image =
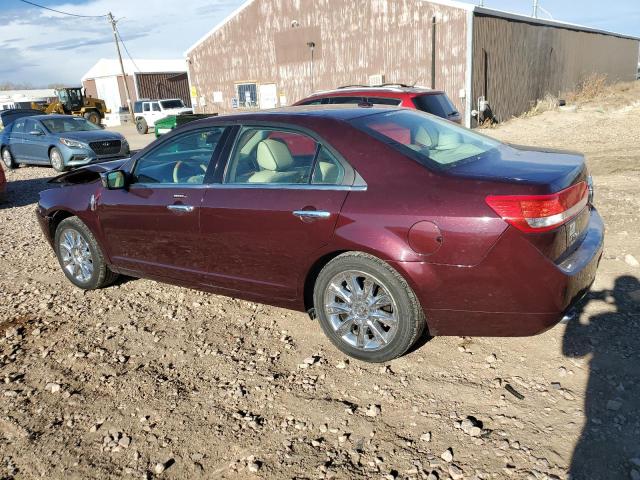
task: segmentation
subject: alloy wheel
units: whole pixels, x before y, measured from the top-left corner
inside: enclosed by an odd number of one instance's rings
[[[350,346],[363,351],[375,351],[383,348],[392,341],[397,332],[398,326],[398,309],[395,300],[386,286],[380,281],[371,275],[363,272],[353,270],[340,273],[332,278],[327,287],[324,296],[324,309],[327,317],[332,327],[339,338]]]
[[[94,268],[92,253],[88,243],[80,233],[72,229],[65,229],[60,236],[59,245],[59,249],[62,265],[69,275],[79,282],[84,283],[88,282],[91,278],[93,274]]]
[[[10,151],[6,147],[2,152],[2,156],[3,162],[8,169],[12,168],[12,157]]]
[[[54,149],[51,153],[51,163],[53,168],[58,171],[61,171],[63,167],[63,160],[61,155],[58,151]]]

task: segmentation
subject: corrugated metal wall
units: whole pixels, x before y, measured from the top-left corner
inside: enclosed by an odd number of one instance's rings
[[[540,99],[548,93],[555,95],[569,91],[586,78],[595,73],[605,73],[610,81],[622,81],[635,79],[638,57],[639,41],[601,34],[578,31],[476,14],[474,18],[473,35],[474,46],[473,57],[473,98],[475,107],[477,97],[485,95],[498,120],[503,121],[527,111]]]
[[[96,83],[94,79],[87,79],[89,80],[85,80],[82,82],[84,89],[85,87],[85,94],[94,98],[97,98],[97,94]]]
[[[466,57],[466,11],[417,0],[376,0],[355,2],[351,0],[256,0],[189,53],[190,80],[199,103],[197,111],[232,112],[232,98],[237,96],[236,83],[275,84],[279,103],[291,104],[311,93],[311,52],[306,43],[315,42],[313,90],[334,88],[341,85],[368,84],[369,75],[384,74],[386,82],[398,82],[431,86],[432,17],[436,16],[436,58],[435,87],[446,91],[461,112],[465,109],[458,92],[465,87]]]
[[[187,106],[191,106],[188,81],[186,73],[175,72],[177,73],[140,73],[136,74],[136,78],[138,89],[139,98],[161,99],[172,98],[179,98],[183,100]]]

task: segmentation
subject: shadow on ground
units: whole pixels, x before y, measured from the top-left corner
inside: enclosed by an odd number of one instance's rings
[[[570,468],[571,480],[603,480],[637,478],[632,470],[640,471],[640,368],[640,281],[632,276],[621,276],[616,279],[613,291],[591,292],[581,307],[579,313],[567,326],[563,341],[563,354],[568,357],[579,358],[591,355],[588,384],[585,396],[585,426],[574,452]],[[615,306],[615,311],[589,315],[585,313],[585,306],[591,301],[604,301]]]
[[[7,183],[7,189],[4,201],[0,202],[0,210],[5,209],[19,207],[37,203],[39,198],[39,192],[46,189],[55,187],[46,183],[51,177],[44,177],[42,178],[20,180],[9,180]]]

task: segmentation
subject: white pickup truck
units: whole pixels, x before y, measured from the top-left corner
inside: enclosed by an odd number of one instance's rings
[[[137,132],[141,134],[146,134],[150,128],[154,127],[156,121],[171,115],[176,115],[188,113],[193,113],[192,109],[185,106],[181,99],[164,99],[160,100],[140,100],[135,102],[134,107],[134,114]]]

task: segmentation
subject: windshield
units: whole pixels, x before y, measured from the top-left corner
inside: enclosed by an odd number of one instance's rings
[[[160,102],[160,105],[161,103],[163,109],[183,108],[185,106],[182,100],[178,99],[173,99],[175,100],[165,100]]]
[[[458,114],[456,108],[445,94],[427,94],[421,96],[415,97],[413,101],[417,109],[429,113],[436,115],[443,118],[447,118]]]
[[[476,159],[485,154],[498,148],[501,144],[497,141],[471,131],[444,120],[413,110],[396,110],[357,118],[351,121],[357,127],[423,164],[443,167],[450,166],[464,160]]]
[[[80,117],[72,117],[64,118],[59,117],[42,120],[41,121],[49,132],[56,133],[87,131],[100,130],[101,128],[86,120]]]

